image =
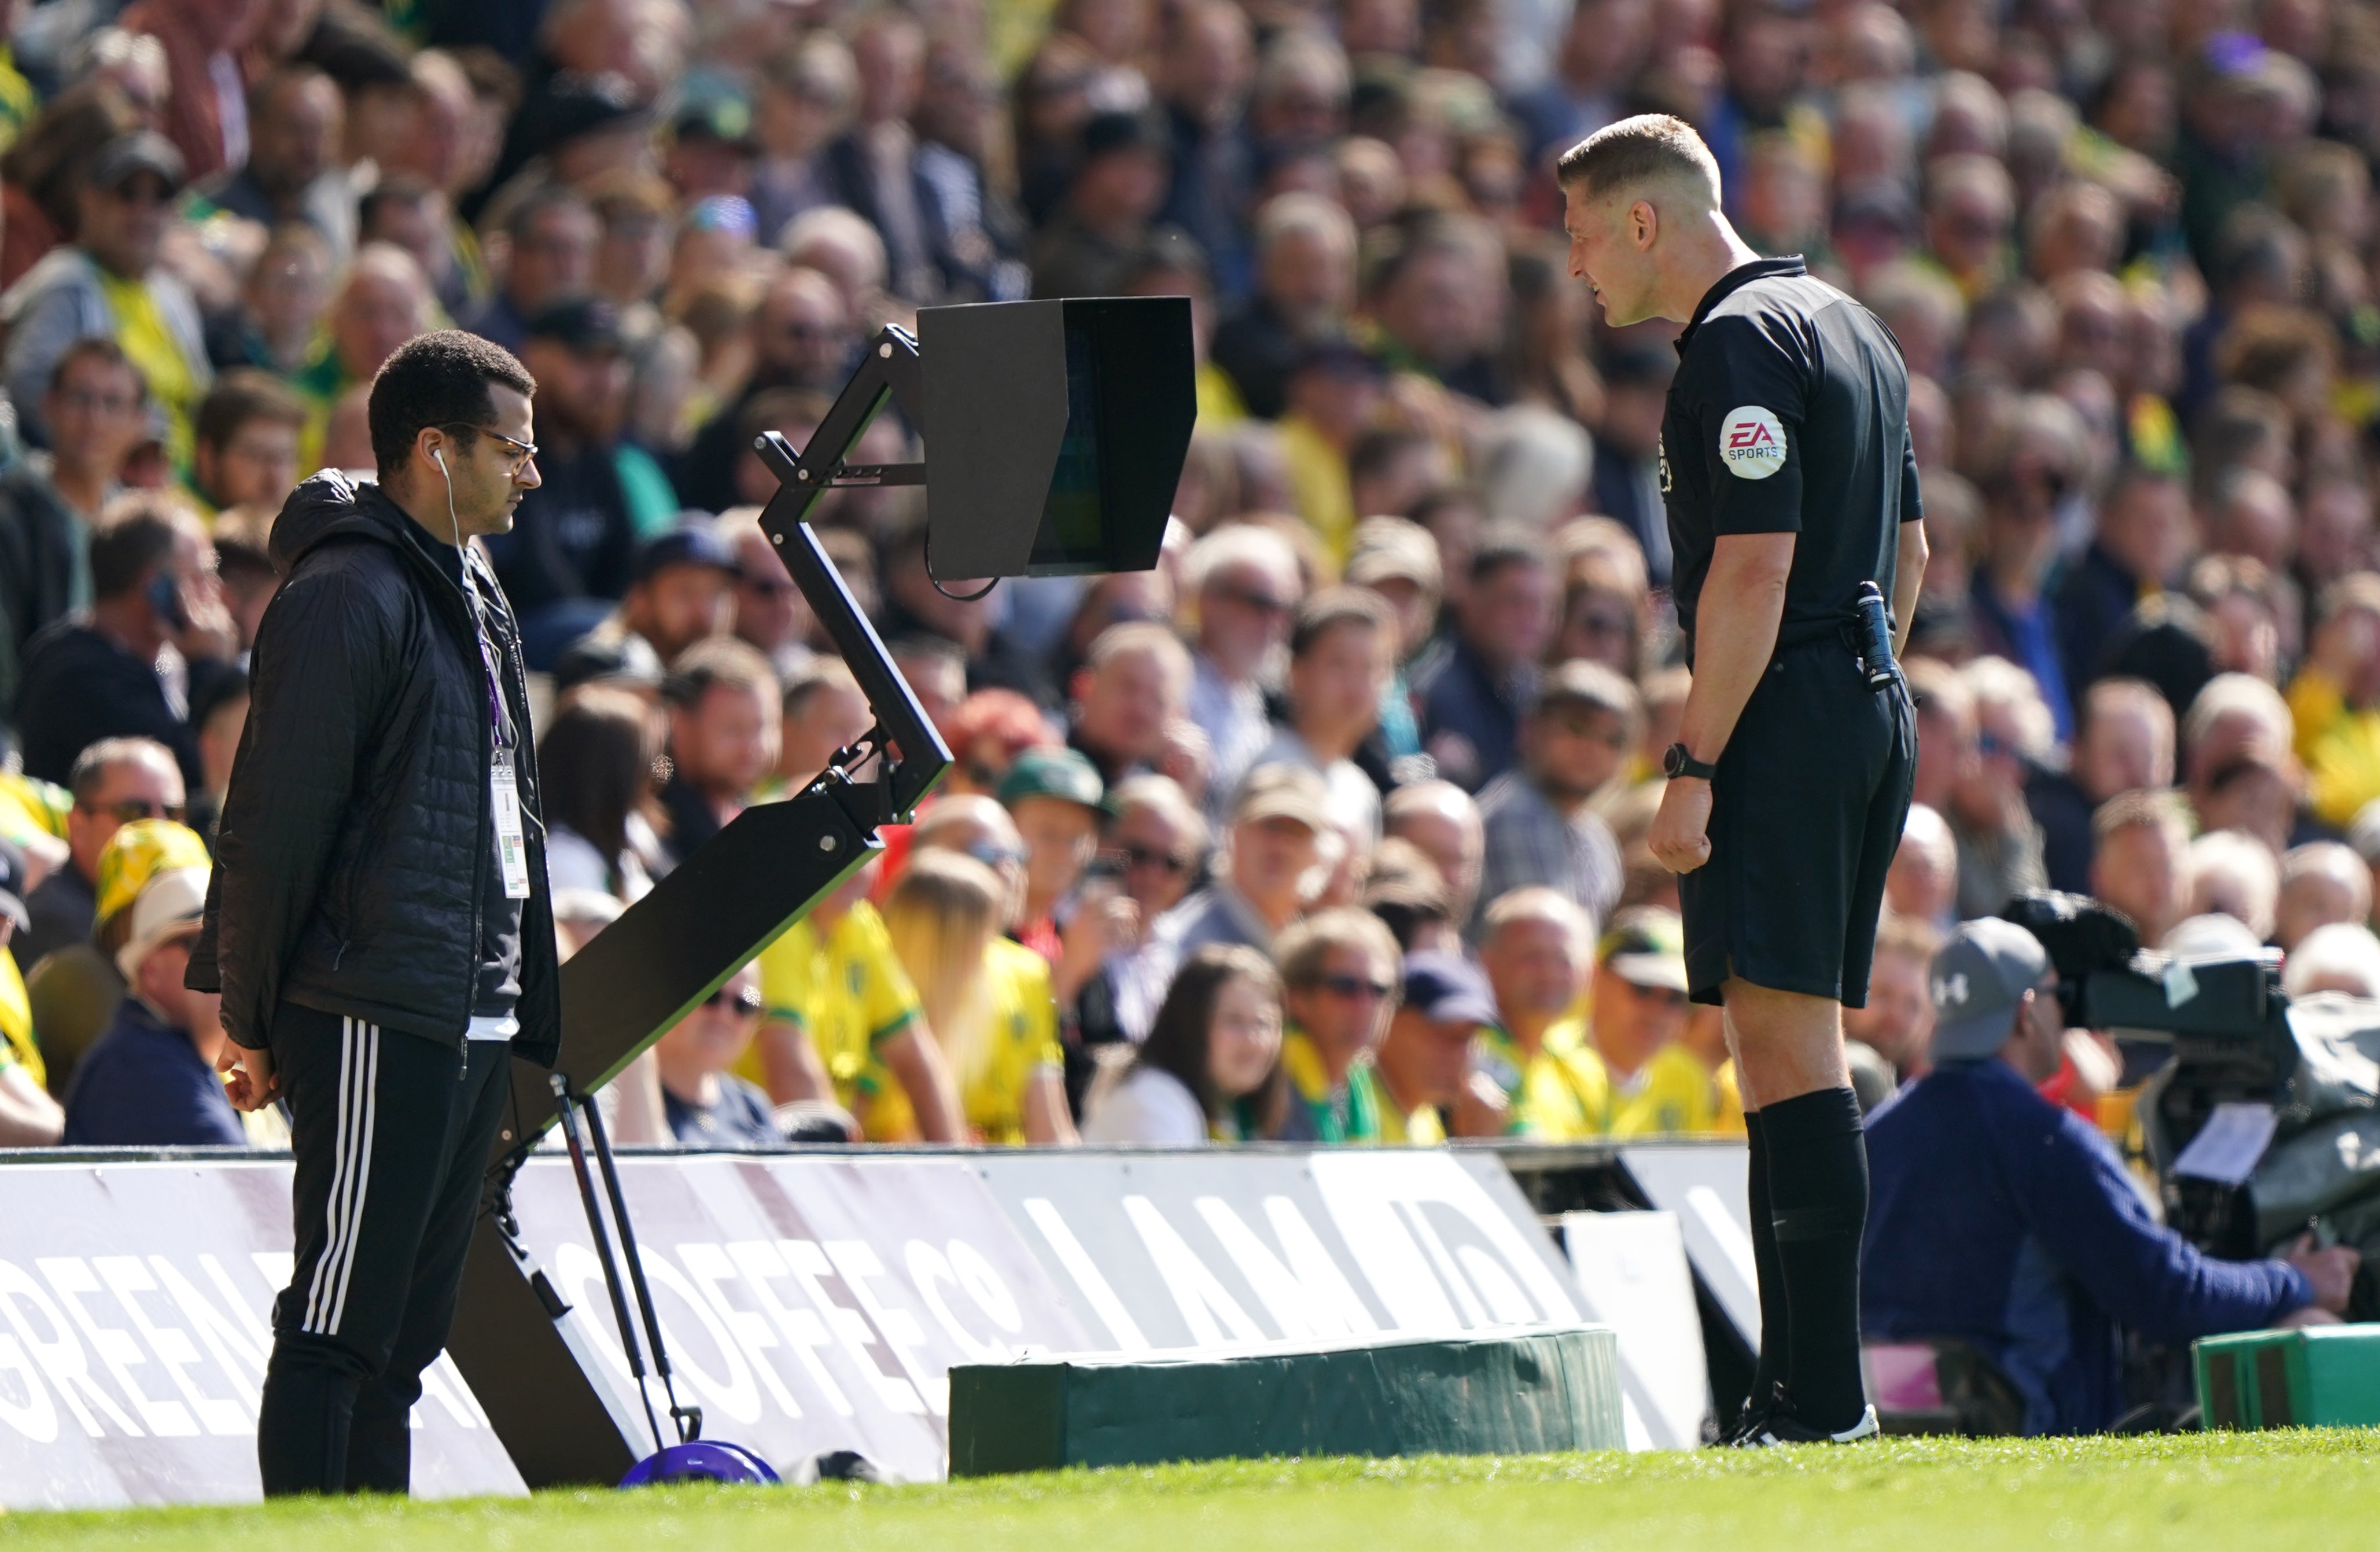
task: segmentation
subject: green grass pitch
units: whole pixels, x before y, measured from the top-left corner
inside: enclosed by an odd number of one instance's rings
[[[2380,1432],[2302,1432],[2041,1442],[1890,1441],[1854,1448],[1451,1460],[1265,1461],[1085,1472],[921,1486],[547,1493],[528,1500],[412,1505],[393,1500],[0,1517],[0,1551],[237,1548],[241,1552],[316,1552],[349,1546],[394,1552],[558,1548],[572,1552],[699,1552],[925,1548],[940,1552],[1050,1552],[1050,1548],[1478,1548],[1507,1552],[1561,1547],[1801,1549],[1949,1552],[1956,1548],[2208,1548],[2371,1546],[2380,1528]]]

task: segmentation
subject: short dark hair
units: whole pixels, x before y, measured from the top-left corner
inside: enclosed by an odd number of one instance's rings
[[[1695,130],[1684,121],[1666,114],[1642,114],[1609,124],[1563,153],[1556,164],[1557,181],[1564,189],[1579,186],[1590,199],[1654,180],[1698,177],[1706,182],[1715,205],[1720,197],[1720,173],[1714,156]]]
[[[371,240],[381,213],[387,208],[418,204],[432,197],[437,191],[425,180],[410,175],[395,175],[381,178],[370,190],[362,196],[358,206],[358,241]]]
[[[375,377],[370,393],[368,418],[375,460],[383,485],[402,468],[420,430],[431,427],[480,427],[489,422],[495,414],[490,386],[499,385],[533,397],[536,380],[510,351],[478,336],[450,328],[417,336],[394,351]]]
[[[545,184],[529,192],[512,210],[505,223],[506,234],[515,244],[523,243],[538,218],[552,210],[570,208],[587,213],[590,220],[597,220],[592,207],[583,196],[567,185]]]
[[[103,334],[80,336],[68,344],[54,364],[47,382],[47,391],[54,394],[63,390],[67,374],[74,366],[86,361],[97,361],[129,373],[134,380],[138,400],[143,406],[148,402],[149,391],[145,375],[114,337]]]
[[[228,445],[249,422],[261,420],[302,429],[308,417],[305,405],[280,378],[256,368],[235,368],[221,374],[200,403],[193,421],[193,439],[200,445],[219,448]]]
[[[1527,566],[1548,570],[1551,563],[1540,534],[1526,525],[1506,519],[1487,524],[1472,555],[1468,576],[1473,586],[1483,584],[1501,569],[1513,566]]]
[[[137,495],[111,506],[90,538],[90,559],[93,596],[102,599],[120,598],[133,592],[155,568],[170,561],[178,528],[176,510],[168,500]]]
[[[782,703],[779,682],[766,657],[748,643],[730,636],[715,636],[695,642],[682,653],[662,683],[662,696],[666,704],[686,710],[698,706],[711,687],[724,685],[761,691],[770,702]]]
[[[1300,603],[1288,642],[1292,657],[1303,657],[1329,631],[1342,626],[1362,626],[1378,631],[1394,633],[1395,618],[1384,601],[1376,593],[1350,586],[1334,586],[1318,592]]]
[[[276,96],[285,90],[300,88],[320,80],[335,88],[338,84],[322,70],[310,64],[290,61],[273,67],[249,89],[246,97],[247,111],[251,123],[267,116]]]

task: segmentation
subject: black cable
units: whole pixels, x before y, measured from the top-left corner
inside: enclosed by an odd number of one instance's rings
[[[651,1349],[654,1366],[664,1386],[674,1422],[678,1424],[681,1444],[691,1438],[682,1423],[687,1410],[681,1408],[674,1393],[674,1379],[653,1301],[647,1283],[612,1151],[593,1095],[579,1096],[605,1185],[623,1254]]]
[[[997,584],[999,578],[995,577],[986,581],[981,589],[970,594],[962,595],[950,593],[934,575],[931,563],[931,541],[929,529],[924,544],[924,561],[929,582],[945,598],[957,602],[974,602],[984,598]]]
[[[576,1112],[577,1101],[564,1074],[554,1074],[550,1081],[557,1097],[565,1138],[629,1367],[657,1449],[664,1446],[645,1379],[646,1370],[613,1254],[611,1240],[603,1223]],[[631,1254],[630,1266],[637,1272],[638,1290],[643,1293],[641,1274]]]

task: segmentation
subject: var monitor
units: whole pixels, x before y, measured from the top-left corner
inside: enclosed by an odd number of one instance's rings
[[[929,308],[918,312],[930,568],[937,580],[1138,570],[1156,565],[1196,415],[1195,359],[1187,298],[1092,299]]]

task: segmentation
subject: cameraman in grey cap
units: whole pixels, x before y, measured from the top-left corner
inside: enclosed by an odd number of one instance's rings
[[[2016,924],[1990,918],[1963,923],[1932,961],[1934,1070],[1883,1105],[1866,1122],[1873,1199],[1864,1246],[1862,1330],[1866,1342],[1960,1339],[1996,1363],[2023,1399],[2025,1434],[2078,1434],[2107,1429],[2128,1410],[2121,1358],[2125,1330],[2162,1344],[2274,1325],[2331,1324],[2344,1309],[2360,1257],[2352,1249],[2298,1243],[2285,1258],[2238,1264],[2209,1257],[2155,1219],[2110,1142],[2082,1118],[2042,1098],[2034,1086],[2057,1069],[2064,1024],[2049,958],[2037,939]]]

